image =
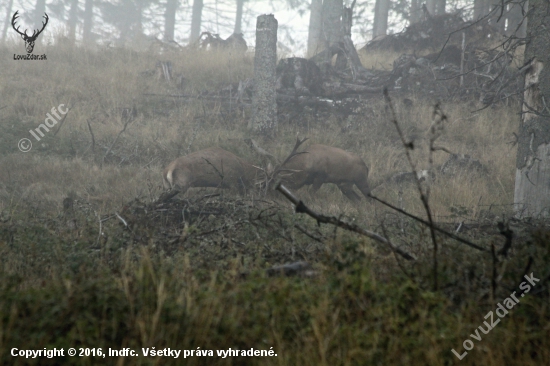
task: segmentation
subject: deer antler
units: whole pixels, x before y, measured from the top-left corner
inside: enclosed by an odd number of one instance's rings
[[[280,172],[285,171],[283,168],[291,159],[298,155],[305,153],[307,153],[307,151],[299,152],[297,152],[298,148],[309,138],[300,139],[297,136],[296,142],[293,148],[293,149],[286,159],[279,165],[277,167],[273,172],[270,177],[269,181],[273,181],[278,176]]]
[[[45,12],[45,15],[43,16],[45,19],[45,24],[43,21],[43,26],[41,30],[36,30],[33,32],[33,36],[30,38],[35,38],[39,36],[38,35],[42,33],[42,32],[45,28],[48,23],[49,18],[47,14]],[[39,31],[38,32],[38,33],[35,32]]]
[[[13,16],[12,19],[12,26],[16,32],[20,34],[20,35],[24,37],[28,37],[26,33],[27,30],[26,29],[24,33],[22,33],[19,31],[19,27],[18,25],[16,29],[16,21],[18,17],[18,11],[16,11]]]

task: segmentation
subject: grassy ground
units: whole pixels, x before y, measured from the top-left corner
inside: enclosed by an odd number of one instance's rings
[[[169,205],[154,204],[161,191],[161,170],[174,158],[206,147],[220,146],[260,165],[261,159],[243,141],[250,135],[246,128],[251,113],[216,101],[168,97],[172,94],[196,95],[252,76],[253,60],[206,53],[155,53],[112,49],[82,50],[66,46],[44,46],[48,62],[0,61],[0,301],[0,359],[3,364],[239,364],[326,365],[454,364],[460,362],[450,349],[464,353],[463,341],[470,338],[475,346],[460,363],[491,365],[539,365],[549,360],[548,295],[550,233],[544,223],[514,223],[516,235],[510,257],[491,257],[491,244],[500,249],[505,241],[494,224],[511,216],[516,149],[510,144],[519,119],[515,103],[477,111],[477,103],[442,103],[448,121],[438,144],[455,153],[466,153],[479,160],[489,171],[486,175],[444,177],[432,183],[430,202],[436,222],[472,222],[482,225],[460,234],[490,251],[482,253],[438,235],[438,291],[433,291],[432,244],[426,229],[374,203],[351,204],[334,186],[323,186],[316,196],[303,189],[297,193],[313,208],[383,233],[419,259],[411,263],[395,257],[388,248],[356,235],[324,225],[319,228],[313,220],[293,213],[289,204],[276,195],[238,197],[232,192],[207,197],[216,190],[192,190]],[[329,115],[306,109],[299,114],[281,113],[277,140],[261,140],[262,147],[281,158],[288,154],[297,134],[314,142],[340,147],[360,155],[369,167],[373,187],[395,173],[409,170],[400,141],[381,96],[367,100],[355,116]],[[13,346],[20,349],[67,348],[140,349],[150,347],[183,350],[213,350],[213,357],[77,357],[26,359],[9,355]],[[413,158],[419,169],[427,169],[429,132],[434,102],[411,96],[412,107],[394,97],[398,119],[408,138],[416,140]],[[482,341],[469,336],[486,320],[484,316],[517,289],[524,274],[533,272],[541,280],[488,335],[479,331]],[[378,185],[375,194],[396,205],[401,189],[404,209],[422,216],[422,207],[414,186]],[[268,277],[264,269],[279,264],[303,260],[312,264],[312,277]],[[71,107],[65,120],[37,142],[29,135],[60,103]],[[255,348],[269,351],[272,346],[277,357],[217,357],[216,350]],[[183,87],[157,78],[154,68],[158,60],[171,60],[174,72],[183,76]],[[21,138],[32,139],[32,151],[22,154],[16,145]],[[126,110],[136,107],[137,115],[122,134]],[[3,54],[19,53],[19,43],[2,48]],[[434,157],[437,166],[449,156],[440,150]]]

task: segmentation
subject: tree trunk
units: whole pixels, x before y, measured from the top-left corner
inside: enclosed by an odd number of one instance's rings
[[[176,13],[178,6],[178,0],[167,0],[166,5],[164,17],[165,21],[164,34],[164,41],[173,41],[174,39]]]
[[[134,27],[134,39],[139,40],[143,34],[143,15],[144,1],[146,0],[138,0],[136,1],[135,2],[135,15],[134,19],[135,21],[133,25]]]
[[[531,61],[525,75],[525,79],[522,109],[522,117],[519,131],[514,200],[517,216],[521,218],[528,217],[550,217],[550,89],[550,45],[547,26],[550,22],[550,3],[545,0],[531,0],[529,6],[529,21],[527,27],[528,42],[525,51],[525,59]]]
[[[436,14],[436,1],[438,0],[427,0],[426,3],[426,5],[427,9],[431,16],[437,15]]]
[[[373,39],[387,34],[387,29],[389,10],[390,0],[376,0],[375,7],[374,21],[373,34]]]
[[[485,5],[486,1],[484,0],[474,0],[473,16],[473,20],[475,21],[481,18],[485,15]]]
[[[76,25],[78,21],[78,14],[79,0],[71,0],[71,4],[68,16],[67,26],[68,32],[68,38],[74,43],[76,32]]]
[[[94,0],[85,0],[84,18],[83,27],[83,43],[88,43],[92,42],[92,38],[93,16],[93,12]]]
[[[46,12],[46,5],[45,0],[37,0],[36,3],[35,10],[33,16],[33,22],[32,29],[40,29],[45,19],[43,18]],[[42,44],[42,39],[43,41],[44,37],[42,34],[35,42],[37,44]],[[32,30],[31,33],[32,35]]]
[[[254,93],[252,102],[253,116],[249,123],[249,128],[255,131],[260,132],[268,136],[273,136],[277,127],[276,81],[277,41],[277,34],[278,22],[272,14],[270,15],[262,15],[257,18],[256,33],[256,43],[254,65]]]
[[[44,16],[46,12],[46,5],[45,0],[36,0],[35,10],[33,16],[33,23],[32,27],[40,29],[41,24],[44,20]]]
[[[194,0],[193,3],[192,14],[191,29],[189,41],[190,44],[194,42],[199,38],[201,30],[201,22],[203,5],[203,0]]]
[[[503,4],[500,0],[493,0],[489,10],[493,11],[490,18],[491,24],[502,34],[506,33],[505,32],[506,21],[507,15],[507,4]]]
[[[410,24],[414,24],[419,22],[421,18],[421,11],[420,0],[411,0],[411,4],[409,16],[409,22]]]
[[[436,0],[435,3],[435,13],[436,15],[440,15],[445,14],[446,2],[446,0]]]
[[[343,8],[343,0],[324,0],[322,11],[322,41],[326,49],[330,48],[331,45],[342,41],[342,28],[341,19]]]
[[[515,35],[516,37],[523,38],[525,37],[526,33],[527,18],[523,15],[525,13],[523,9],[527,10],[527,4],[525,3],[519,4],[515,3],[511,3],[509,6],[511,7],[509,11],[508,18],[508,25],[506,31],[507,36]]]
[[[7,7],[6,12],[6,16],[4,26],[2,33],[2,42],[5,42],[7,34],[7,30],[8,28],[11,24],[11,19],[12,15],[11,13],[13,4],[13,0],[10,0]]]
[[[243,12],[244,0],[236,0],[236,7],[237,5],[236,11],[236,15],[234,31],[233,33],[237,33],[238,34],[242,33],[242,20]]]
[[[311,3],[310,16],[308,34],[308,38],[307,51],[308,57],[313,56],[323,49],[320,43],[322,33],[323,9],[323,0],[312,0]]]

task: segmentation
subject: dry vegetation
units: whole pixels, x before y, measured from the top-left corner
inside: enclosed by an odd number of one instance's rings
[[[66,364],[225,364],[333,365],[392,364],[438,365],[458,363],[450,348],[463,352],[462,342],[484,321],[484,315],[516,288],[525,270],[542,279],[535,292],[526,295],[515,309],[478,343],[461,363],[491,365],[536,365],[550,360],[549,343],[548,279],[550,264],[548,227],[534,223],[518,226],[511,256],[494,261],[490,253],[481,253],[438,235],[440,291],[432,292],[431,245],[427,229],[373,202],[351,203],[334,186],[324,186],[314,197],[304,188],[297,194],[315,210],[347,219],[369,229],[387,233],[392,240],[417,256],[416,263],[402,262],[386,248],[364,238],[326,226],[317,228],[313,220],[292,213],[288,203],[274,192],[265,198],[254,192],[240,199],[233,191],[210,197],[216,190],[192,189],[183,197],[161,207],[154,203],[162,191],[161,169],[174,158],[206,147],[219,146],[260,165],[262,159],[244,143],[250,111],[218,100],[194,98],[204,91],[213,91],[252,76],[253,59],[208,53],[157,53],[112,49],[89,50],[60,45],[44,47],[48,62],[0,60],[0,340],[0,359],[3,364],[59,364],[59,359],[22,360],[9,356],[11,347],[34,349],[61,347],[159,348],[213,350],[274,348],[278,357],[161,359],[140,357],[135,359],[65,358]],[[463,235],[487,249],[504,244],[495,222],[511,217],[516,149],[511,142],[519,119],[515,102],[483,109],[474,101],[468,104],[442,103],[447,119],[444,135],[436,142],[454,153],[470,154],[487,168],[487,174],[443,176],[432,182],[430,204],[436,221],[453,231],[453,223],[465,222],[479,225]],[[355,116],[319,114],[309,108],[298,114],[282,112],[277,140],[260,140],[264,148],[282,159],[289,152],[297,134],[314,142],[340,147],[360,155],[371,169],[369,178],[377,196],[396,205],[400,189],[405,210],[424,216],[415,186],[385,183],[394,173],[410,171],[401,144],[382,96],[366,100]],[[430,102],[411,97],[412,105],[394,97],[397,117],[408,138],[415,141],[413,157],[419,169],[427,169],[429,132],[436,95]],[[58,124],[38,143],[29,134],[52,108],[64,103],[71,108],[63,125]],[[304,259],[313,264],[314,277],[267,277],[264,270],[270,266]],[[155,65],[159,59],[172,61],[174,72],[184,76],[183,88],[157,78]],[[33,141],[32,151],[20,153],[16,143],[25,136]],[[138,112],[114,145],[132,107]],[[378,67],[389,55],[375,56],[364,65]],[[4,56],[19,52],[20,42],[1,49]],[[448,160],[447,152],[435,152],[436,167]],[[299,225],[319,240],[303,234]],[[173,98],[173,94],[186,94],[188,98]]]

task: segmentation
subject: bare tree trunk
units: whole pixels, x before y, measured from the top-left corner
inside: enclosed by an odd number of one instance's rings
[[[490,17],[490,23],[502,34],[506,33],[505,32],[506,21],[507,15],[507,4],[505,4],[500,0],[492,0],[492,4],[491,4],[489,9],[493,11]]]
[[[550,22],[550,3],[545,0],[531,0],[529,6],[529,21],[527,27],[527,35],[530,40],[526,45],[525,54],[525,60],[531,60],[525,75],[525,90],[523,95],[522,116],[519,132],[514,199],[516,206],[516,213],[518,217],[550,217],[550,96],[550,44],[548,40],[548,31],[546,27]]]
[[[33,16],[33,27],[36,28],[40,29],[40,26],[44,20],[44,16],[46,12],[46,5],[45,0],[37,0],[36,3],[35,10]],[[44,38],[43,34],[42,36],[38,38],[35,42],[38,44],[42,44],[42,41]]]
[[[139,0],[135,1],[135,13],[134,34],[134,39],[140,39],[143,34],[143,15],[144,1],[146,0]]]
[[[7,30],[11,23],[10,20],[12,16],[11,11],[12,11],[13,1],[14,0],[10,0],[8,4],[6,12],[6,16],[2,33],[2,42],[5,42],[7,34]]]
[[[308,34],[308,39],[307,50],[308,58],[316,54],[323,49],[320,43],[322,32],[322,24],[323,18],[322,14],[323,10],[323,0],[312,0],[311,3],[310,16]]]
[[[83,27],[83,43],[90,43],[92,40],[93,15],[94,0],[85,0],[84,18]]]
[[[432,16],[436,15],[436,1],[438,0],[427,0],[426,2],[426,6],[428,11]]]
[[[79,0],[71,0],[71,4],[68,16],[67,26],[68,32],[68,38],[74,43],[76,35],[76,25],[78,21],[78,12]]]
[[[421,18],[421,11],[420,0],[411,0],[411,4],[409,16],[409,20],[410,24],[414,24],[419,22]]]
[[[46,11],[46,5],[45,0],[36,0],[35,10],[33,16],[33,27],[37,27],[38,26],[44,21],[43,17]]]
[[[201,29],[201,24],[203,4],[203,0],[194,0],[193,3],[192,13],[191,30],[190,34],[189,43],[193,43],[199,38]]]
[[[481,18],[487,14],[486,3],[487,5],[487,0],[474,0],[473,17],[473,21],[477,20]]]
[[[446,2],[446,0],[436,0],[435,3],[435,13],[436,15],[440,15],[445,14]]]
[[[277,127],[276,81],[277,41],[277,36],[278,22],[271,13],[270,15],[262,15],[257,18],[256,33],[256,42],[254,66],[254,93],[252,102],[253,116],[249,123],[249,129],[262,133],[268,136],[273,136]]]
[[[244,0],[236,0],[236,4],[237,8],[236,11],[236,15],[234,31],[233,33],[237,33],[238,34],[242,33],[242,20],[243,12]]]
[[[387,28],[389,11],[389,7],[390,3],[389,0],[376,0],[375,7],[374,22],[373,35],[373,39],[387,34]]]
[[[332,44],[337,43],[342,41],[342,28],[341,19],[343,8],[343,0],[324,0],[323,4],[322,13],[322,40],[326,49],[328,49]]]
[[[515,35],[517,37],[524,38],[526,34],[526,30],[527,20],[525,12],[526,12],[528,6],[528,2],[525,2],[521,4],[515,3],[510,3],[509,6],[510,6],[508,18],[508,23],[506,31],[506,35],[509,36]]]
[[[178,6],[178,0],[167,0],[166,5],[164,17],[165,21],[164,34],[164,41],[173,41],[174,39],[175,23],[176,13]]]

